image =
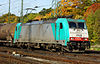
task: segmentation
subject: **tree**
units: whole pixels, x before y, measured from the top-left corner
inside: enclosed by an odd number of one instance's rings
[[[95,3],[93,4],[89,7],[88,8],[85,13],[84,16],[87,17],[92,11],[94,14],[97,9],[100,9],[100,3]]]
[[[99,3],[100,3],[100,0],[93,0],[94,2]]]
[[[26,22],[30,20],[34,20],[34,18],[40,14],[37,13],[31,13],[24,15],[23,19],[24,17],[24,23],[28,23]]]
[[[84,15],[87,22],[86,21],[89,32],[90,40],[92,40],[92,41],[97,43],[100,42],[100,17],[99,19],[100,15],[100,3],[95,3],[93,4],[89,7],[88,8],[85,13]]]
[[[52,8],[47,9],[43,8],[39,13],[41,15],[45,16],[45,15],[50,13],[52,10]]]
[[[89,31],[90,40],[94,41],[95,42],[100,44],[100,17],[99,19],[100,15],[100,9],[99,9],[94,12],[96,13],[91,12],[86,19],[87,20],[86,24],[87,22],[87,26]]]
[[[17,23],[19,21],[19,17],[18,17],[15,15],[10,13],[10,23]],[[0,23],[8,23],[8,14],[9,13],[5,14],[4,15],[0,17]]]
[[[58,8],[56,8],[56,16],[63,16],[74,15],[73,19],[74,18],[77,19],[81,18],[79,19],[83,19],[84,17],[84,13],[89,6],[93,3],[91,0],[62,0],[58,2]],[[51,12],[54,14],[54,11]]]

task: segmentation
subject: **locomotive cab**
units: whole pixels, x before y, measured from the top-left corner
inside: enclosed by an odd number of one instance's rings
[[[79,49],[77,50],[83,50],[91,48],[90,47],[90,42],[88,40],[88,31],[86,25],[85,20],[76,20],[68,19],[69,29],[69,42],[66,44],[68,44],[68,48],[71,50],[75,49],[75,50]]]
[[[90,47],[90,42],[88,40],[88,31],[86,25],[85,20],[76,19],[78,20],[74,19],[69,19],[63,18],[59,18],[56,22],[56,40],[58,40],[62,41],[62,40],[66,42],[61,44],[65,47],[66,47],[70,50],[83,50],[91,48]]]

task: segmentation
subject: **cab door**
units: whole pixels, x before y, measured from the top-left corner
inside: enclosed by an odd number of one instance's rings
[[[64,27],[63,23],[57,23],[56,26],[56,40],[64,40],[65,39],[64,36],[65,35],[64,32]]]

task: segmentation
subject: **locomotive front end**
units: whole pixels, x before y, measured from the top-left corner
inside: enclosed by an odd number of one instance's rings
[[[67,43],[68,45],[69,50],[83,50],[91,48],[90,47],[90,43],[88,39],[89,35],[88,37],[88,31],[86,25],[85,20],[76,20],[72,21],[74,20],[70,20],[68,21],[69,27],[69,42]]]

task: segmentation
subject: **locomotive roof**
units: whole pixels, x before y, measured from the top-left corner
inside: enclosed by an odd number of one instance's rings
[[[48,20],[35,21],[31,21],[33,22],[23,24],[23,25],[27,25],[40,24],[44,24],[55,23],[57,19],[50,19]],[[70,22],[85,22],[85,20],[80,19],[76,19],[64,18],[57,18],[60,19],[65,19]]]
[[[39,24],[50,24],[50,22],[40,21],[34,21],[30,23],[26,23],[22,25],[28,25]]]
[[[66,19],[70,22],[73,22],[71,21],[76,22],[85,22],[85,20],[79,19]]]

